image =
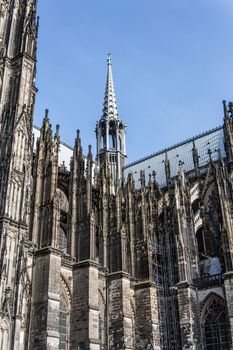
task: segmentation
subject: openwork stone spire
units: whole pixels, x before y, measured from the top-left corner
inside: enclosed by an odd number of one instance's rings
[[[107,63],[108,65],[107,78],[104,103],[102,116],[96,125],[97,149],[97,159],[100,166],[106,166],[106,161],[108,163],[113,184],[116,186],[118,181],[122,178],[122,170],[124,166],[124,162],[126,157],[125,136],[125,130],[126,126],[123,121],[119,119],[112,73],[112,61],[109,53]]]
[[[118,112],[115,94],[115,93],[112,70],[112,59],[110,54],[108,54],[108,61],[107,59],[108,67],[107,78],[106,85],[104,102],[102,119],[114,119],[118,120]]]

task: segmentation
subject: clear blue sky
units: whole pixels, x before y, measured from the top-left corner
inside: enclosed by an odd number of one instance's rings
[[[127,124],[127,145],[128,161],[132,161],[222,124],[222,99],[233,99],[233,0],[228,0],[39,0],[40,26],[38,48],[37,86],[39,90],[37,97],[35,121],[37,125],[41,125],[45,107],[49,108],[51,121],[54,127],[57,122],[61,127],[61,138],[73,146],[76,130],[80,128],[85,152],[89,143],[95,147],[95,122],[101,116],[107,68],[106,61],[108,51],[112,53],[115,88],[120,116]]]

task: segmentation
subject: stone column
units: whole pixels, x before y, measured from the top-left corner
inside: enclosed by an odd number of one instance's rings
[[[135,350],[147,349],[150,350],[160,350],[160,337],[159,326],[158,311],[157,288],[155,283],[150,281],[135,283],[135,304],[136,308],[135,327],[135,334],[136,332],[135,341]]]
[[[108,276],[108,333],[109,350],[121,349],[125,349],[129,350],[134,349],[133,344],[133,338],[134,340],[133,331],[132,321],[131,298],[130,279],[130,275],[126,273],[122,272],[115,272]]]
[[[193,350],[198,350],[202,348],[201,343],[200,317],[198,302],[197,290],[193,287],[188,283],[188,282],[184,281],[177,284],[177,293],[179,313],[181,339],[182,349]]]
[[[35,259],[33,271],[33,280],[31,320],[30,330],[29,350],[58,350],[60,338],[59,331],[59,321],[60,299],[61,260],[60,251],[53,248],[45,248],[38,250],[35,254]]]
[[[15,324],[14,341],[14,348],[19,350],[23,349],[24,344],[22,344],[21,345],[20,340],[22,341],[23,338],[21,338],[22,326],[22,317],[18,316],[16,316],[15,320]]]
[[[93,261],[88,260],[81,262],[74,265],[73,270],[73,295],[71,307],[71,343],[70,350],[100,350],[99,331],[99,304],[98,300],[99,290],[98,286],[99,282],[98,280],[99,276],[99,265]]]
[[[226,272],[223,276],[224,282],[225,292],[227,307],[228,312],[229,324],[230,327],[232,344],[233,344],[233,271],[229,271],[231,272]]]

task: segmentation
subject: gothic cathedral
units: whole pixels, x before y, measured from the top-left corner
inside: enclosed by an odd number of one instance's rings
[[[37,90],[35,85],[38,24],[36,0],[0,0],[0,350],[176,350],[180,349],[201,350],[232,350],[233,336],[233,104],[224,102],[224,125],[133,163],[126,165],[126,126],[118,114],[112,71],[111,56],[107,62],[107,81],[102,115],[96,126],[97,154],[93,158],[91,145],[86,155],[83,151],[79,130],[73,147],[69,148],[60,141],[58,125],[54,135],[47,110],[39,133],[33,125],[34,104]],[[65,154],[71,155],[69,166],[60,160]]]

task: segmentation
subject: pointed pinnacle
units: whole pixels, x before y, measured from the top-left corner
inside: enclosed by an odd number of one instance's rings
[[[112,118],[118,120],[118,112],[115,94],[115,90],[114,85],[112,71],[112,60],[110,54],[108,56],[107,62],[108,66],[107,77],[105,92],[104,102],[103,109],[103,113],[102,118],[107,119]]]
[[[51,128],[51,125],[49,123],[49,111],[47,108],[45,111],[45,117],[43,119],[43,127],[50,128]]]
[[[107,61],[108,65],[112,65],[112,62],[111,53],[108,53],[108,57]]]
[[[49,111],[47,108],[45,111],[45,119],[47,119],[48,121],[49,117],[48,119]]]
[[[59,132],[60,126],[58,123],[56,126],[56,135],[55,133],[56,137],[59,137]]]
[[[223,100],[223,104],[224,114],[224,118],[228,118],[229,117],[228,112],[227,105],[226,104],[226,100]]]
[[[91,157],[92,155],[92,147],[90,144],[88,147],[88,156]]]

